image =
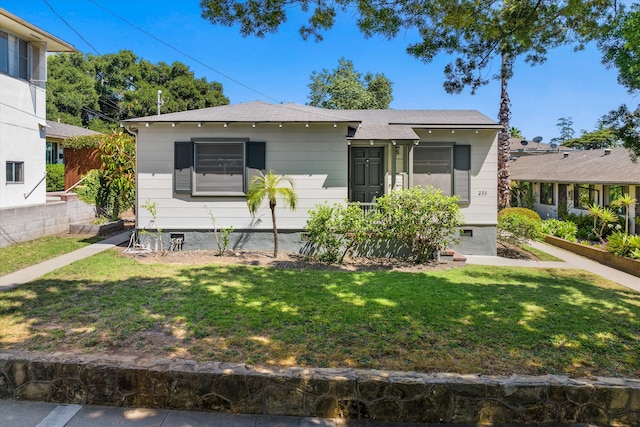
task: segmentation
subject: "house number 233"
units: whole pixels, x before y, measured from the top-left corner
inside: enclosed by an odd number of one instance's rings
[[[486,196],[488,194],[487,190],[479,190],[478,192],[478,196]]]

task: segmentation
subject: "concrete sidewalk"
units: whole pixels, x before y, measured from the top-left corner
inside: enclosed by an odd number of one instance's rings
[[[483,256],[465,255],[467,264],[490,265],[497,266],[552,268],[557,268],[578,269],[587,271],[632,289],[640,293],[640,278],[623,272],[596,262],[584,257],[546,243],[538,242],[529,242],[530,246],[563,260],[562,262],[517,260],[490,256]]]
[[[396,423],[352,420],[346,421],[341,419],[325,418],[236,414],[159,409],[111,407],[70,404],[61,404],[46,402],[33,402],[10,400],[0,400],[0,426],[23,427],[177,427],[329,427],[472,427],[480,426],[475,424],[438,424]],[[520,424],[499,424],[503,427],[515,427]],[[571,424],[572,427],[590,427],[585,424]]]
[[[44,275],[74,262],[91,256],[128,241],[131,233],[130,231],[125,231],[100,242],[85,247],[15,272],[4,276],[0,276],[0,292],[8,290],[20,285],[34,280]]]

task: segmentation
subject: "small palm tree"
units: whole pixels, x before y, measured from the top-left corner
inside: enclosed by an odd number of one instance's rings
[[[631,197],[629,194],[625,193],[625,194],[612,202],[611,203],[611,207],[620,207],[624,208],[625,214],[625,234],[628,234],[629,226],[629,207],[634,204],[637,203],[637,199]]]
[[[278,238],[275,209],[278,196],[287,204],[291,210],[295,210],[297,201],[297,196],[294,190],[293,180],[287,176],[276,175],[272,170],[266,174],[261,172],[251,180],[248,192],[246,196],[249,209],[252,215],[254,215],[266,197],[268,199],[272,217],[274,240],[274,258],[277,258],[278,252]],[[281,185],[288,182],[288,186]]]

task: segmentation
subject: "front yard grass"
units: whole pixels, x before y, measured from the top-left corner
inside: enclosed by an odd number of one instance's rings
[[[74,237],[52,236],[47,236],[25,242],[17,243],[7,247],[0,248],[0,275],[5,275],[67,253],[71,252],[103,239],[99,237]]]
[[[352,272],[315,270],[294,270],[227,265],[142,264],[109,250],[49,274],[42,279],[0,294],[0,348],[40,351],[67,351],[135,354],[266,365],[289,365],[323,367],[352,367],[411,371],[495,374],[564,374],[573,377],[607,376],[640,378],[640,294],[583,271],[472,266],[419,273],[384,271]]]

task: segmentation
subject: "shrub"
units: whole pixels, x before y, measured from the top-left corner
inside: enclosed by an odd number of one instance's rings
[[[543,221],[542,222],[542,232],[545,234],[561,238],[573,242],[577,241],[576,236],[578,229],[576,224],[570,221],[563,221],[555,219],[548,219]]]
[[[607,251],[613,253],[618,256],[636,258],[640,253],[640,236],[636,235],[632,236],[620,231],[616,231],[609,236],[606,248]]]
[[[538,213],[531,209],[520,207],[513,207],[511,208],[507,208],[503,209],[498,212],[498,217],[512,213],[516,213],[520,215],[525,216],[536,221],[541,222],[542,220]]]
[[[350,203],[346,206],[339,204],[329,205],[325,203],[316,206],[313,210],[309,210],[309,219],[305,227],[309,240],[314,246],[319,259],[326,262],[342,262],[346,254],[355,247],[369,238],[368,227],[369,223],[358,203]]]
[[[64,189],[64,164],[46,164],[46,192],[63,191]]]
[[[410,251],[415,261],[420,263],[430,259],[434,259],[439,251],[456,240],[455,235],[457,228],[463,223],[457,197],[443,196],[439,190],[432,187],[423,188],[418,186],[407,190],[397,190],[376,199],[377,209],[369,218],[373,220],[380,235],[390,240],[398,241]]]
[[[574,213],[570,213],[565,217],[565,221],[574,223],[577,227],[576,237],[580,240],[596,240],[596,237],[593,231],[593,219],[586,215],[578,215]]]
[[[543,236],[542,229],[542,222],[534,219],[529,215],[511,211],[498,216],[497,237],[498,241],[508,244],[515,245],[524,243],[528,240],[541,240]]]

